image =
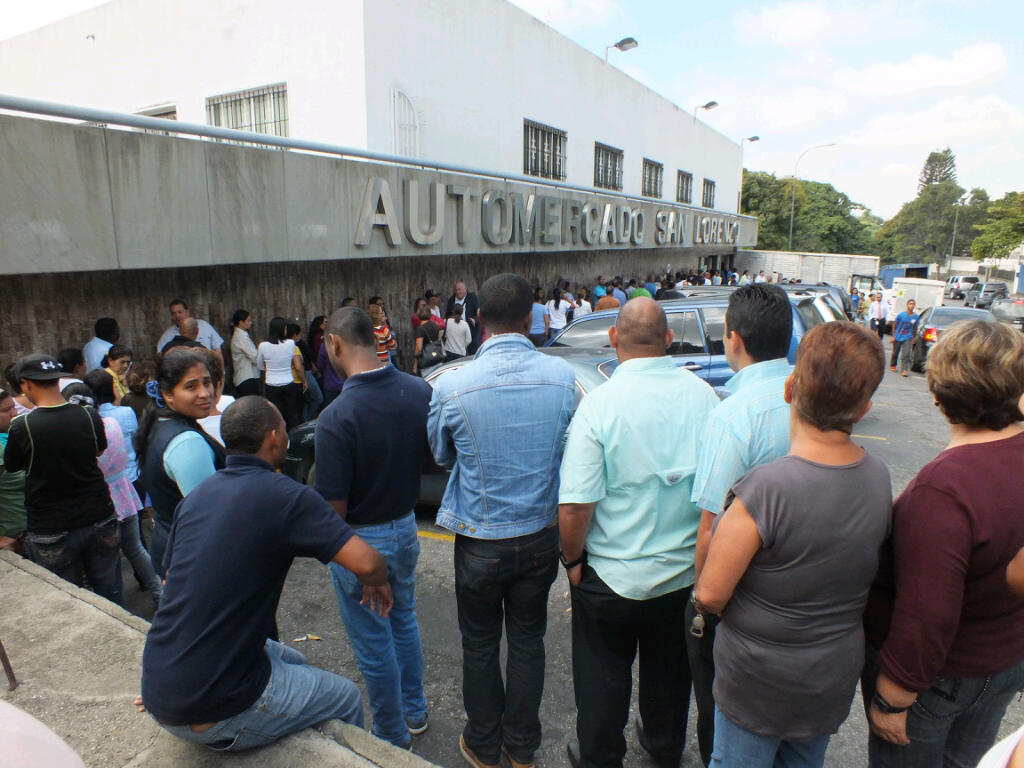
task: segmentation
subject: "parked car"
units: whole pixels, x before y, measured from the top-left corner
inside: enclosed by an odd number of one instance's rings
[[[1009,290],[1007,284],[1003,282],[994,282],[980,283],[980,282],[973,285],[966,294],[965,299],[965,306],[970,306],[976,308],[987,308],[996,299],[1009,297]]]
[[[831,297],[836,306],[842,309],[846,319],[853,320],[854,316],[853,304],[849,294],[842,288],[825,282],[816,284],[794,283],[784,284],[780,286],[785,290],[799,290],[814,292],[827,292]]]
[[[1011,324],[1024,332],[1024,298],[1002,298],[993,301],[990,308],[992,314],[997,320]]]
[[[954,275],[947,278],[944,290],[944,295],[949,298],[956,299],[963,299],[969,289],[979,282],[978,276]]]
[[[919,372],[923,371],[925,367],[928,353],[937,342],[941,334],[953,324],[960,321],[979,319],[990,321],[994,321],[993,313],[987,310],[962,307],[942,307],[929,308],[922,312],[912,342],[912,370]]]

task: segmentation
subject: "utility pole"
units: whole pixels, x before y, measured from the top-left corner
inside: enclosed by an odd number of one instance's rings
[[[953,231],[947,267],[946,277],[948,278],[951,274],[952,268],[952,259],[955,253],[955,245],[957,233],[958,217],[959,209],[961,206],[961,200],[958,200],[954,205],[955,210]]]

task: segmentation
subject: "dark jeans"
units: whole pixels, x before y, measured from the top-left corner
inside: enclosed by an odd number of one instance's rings
[[[235,386],[235,397],[240,398],[245,396],[256,395],[260,395],[261,381],[257,378],[250,378]]]
[[[947,768],[974,768],[996,740],[1000,724],[1010,701],[1024,686],[1024,660],[1004,670],[985,678],[936,678],[929,689],[920,693],[907,716],[907,735],[911,742],[908,746],[897,746],[874,735],[869,736],[869,768],[931,768],[938,765]],[[869,647],[861,684],[866,709],[874,693],[878,670],[877,651]]]
[[[535,347],[543,347],[547,340],[547,336],[545,333],[541,333],[535,334],[531,333],[528,337]]]
[[[265,385],[266,398],[277,407],[285,421],[286,427],[289,431],[300,423],[301,415],[301,401],[302,393],[300,384],[293,383],[288,385],[280,386]]]
[[[104,520],[97,523],[53,534],[29,533],[28,540],[31,559],[57,575],[79,587],[83,586],[83,570],[96,594],[123,606],[123,594],[119,526],[117,516],[113,514]]]
[[[684,636],[698,714],[697,721],[697,732],[700,755],[704,766],[709,765],[714,744],[714,732],[715,704],[712,691],[715,671],[713,652],[714,640],[719,618],[710,614],[705,615],[704,637],[700,638],[693,636],[690,630],[696,611],[689,600],[686,606]]]
[[[544,635],[546,630],[548,593],[557,573],[559,544],[557,527],[552,526],[536,533],[512,539],[486,540],[457,536],[455,546],[455,584],[463,652],[463,697],[468,720],[463,733],[467,745],[487,764],[499,764],[502,744],[519,761],[530,762],[541,741],[540,707],[545,675]],[[507,659],[504,682],[500,665],[500,649],[503,623],[507,638]]]
[[[687,588],[647,600],[633,600],[620,597],[605,584],[591,567],[585,566],[580,586],[571,588],[572,616],[572,655],[574,690],[577,709],[577,734],[580,744],[581,765],[587,768],[620,768],[627,748],[623,730],[627,723],[632,685],[632,666],[639,647],[639,708],[647,743],[643,746],[655,756],[659,765],[679,766],[684,745],[691,684],[689,664],[681,639],[688,630],[684,617],[691,590]]]

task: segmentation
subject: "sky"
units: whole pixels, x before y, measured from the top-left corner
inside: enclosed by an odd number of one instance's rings
[[[917,176],[929,152],[950,146],[956,155],[961,187],[984,187],[993,198],[1024,187],[1024,46],[1018,37],[1024,22],[1024,3],[1014,0],[797,0],[762,2],[691,0],[511,0],[590,51],[603,56],[606,45],[629,35],[639,40],[639,47],[629,52],[610,51],[611,63],[686,110],[715,99],[720,106],[700,114],[701,119],[733,140],[758,134],[758,143],[743,142],[745,168],[827,182],[885,219],[916,195]],[[23,32],[100,3],[96,0],[0,0],[0,40]],[[812,150],[796,163],[805,149],[831,143],[836,145]]]

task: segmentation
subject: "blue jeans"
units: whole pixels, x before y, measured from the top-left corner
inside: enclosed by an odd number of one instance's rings
[[[28,542],[31,559],[57,575],[79,587],[83,586],[83,571],[97,594],[123,607],[123,590],[120,551],[119,525],[115,514],[111,516],[97,523],[53,534],[28,533]]]
[[[324,399],[324,395],[316,378],[310,370],[306,372],[307,389],[302,396],[302,422],[311,420],[317,413]]]
[[[714,725],[714,747],[709,768],[819,768],[823,766],[830,735],[826,734],[804,741],[791,741],[755,734],[734,723],[716,707]]]
[[[420,549],[415,515],[411,513],[390,523],[357,528],[356,534],[385,558],[388,568],[388,579],[394,595],[394,605],[387,619],[382,619],[366,605],[360,605],[364,587],[351,572],[334,563],[329,566],[341,617],[345,627],[367,690],[373,715],[373,731],[378,737],[405,748],[412,742],[407,723],[422,722],[427,715],[427,703],[423,687],[423,658],[420,633],[416,614],[415,585],[414,575]]]
[[[143,584],[143,588],[152,595],[155,600],[159,600],[162,588],[160,579],[156,575],[149,553],[142,546],[138,515],[133,515],[119,522],[119,528],[121,539],[121,550],[130,563],[138,580]]]
[[[552,526],[533,533],[510,539],[475,539],[457,535],[454,552],[456,597],[463,652],[463,697],[468,721],[463,733],[467,745],[487,764],[499,764],[502,745],[519,762],[530,762],[541,743],[539,711],[543,691],[545,671],[544,637],[546,630],[548,594],[558,570],[558,527]],[[504,683],[501,670],[501,641],[503,624],[507,641],[507,657]]]
[[[930,768],[935,765],[950,768],[973,768],[996,741],[999,727],[1009,703],[1015,694],[1024,688],[1024,660],[1000,672],[985,678],[936,678],[929,689],[919,694],[907,717],[907,735],[911,742],[908,746],[895,745],[872,734],[869,738],[869,767],[874,768]],[[877,651],[869,647],[861,687],[868,707],[874,694],[878,671]]]
[[[358,687],[351,681],[329,672],[308,665],[302,653],[269,639],[264,647],[271,664],[271,676],[261,696],[247,709],[238,715],[216,723],[208,730],[198,733],[189,726],[170,726],[157,722],[170,733],[184,740],[204,745],[217,751],[237,751],[266,745],[294,732],[330,719],[337,719],[363,727],[362,699]]]

